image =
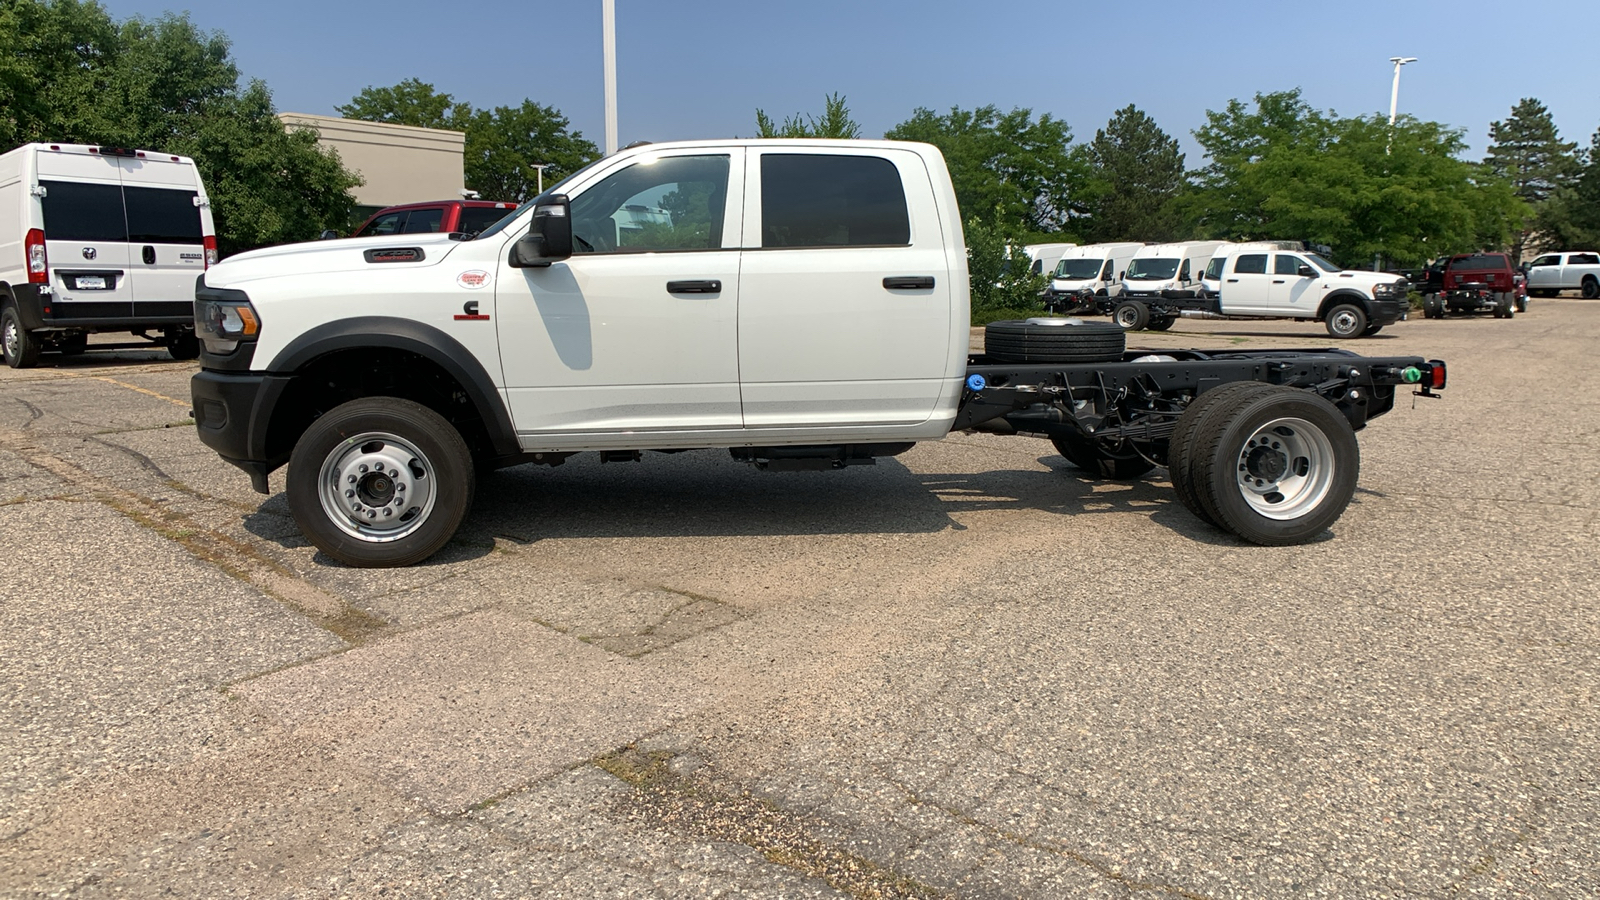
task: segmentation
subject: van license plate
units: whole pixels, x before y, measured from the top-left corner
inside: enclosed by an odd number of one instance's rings
[[[78,276],[75,280],[76,288],[80,290],[103,290],[107,288],[105,276]]]

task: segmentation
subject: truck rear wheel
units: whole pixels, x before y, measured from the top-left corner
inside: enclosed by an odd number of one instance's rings
[[[1510,292],[1496,292],[1495,299],[1494,317],[1499,318],[1513,318],[1515,314],[1514,295]]]
[[[1170,329],[1176,321],[1176,317],[1168,316],[1162,317],[1152,317],[1148,323],[1148,329],[1156,331],[1166,331]]]
[[[1123,330],[1110,323],[1069,318],[1038,318],[1026,320],[1005,320],[989,323],[985,330],[985,354],[998,361],[1028,363],[1101,362],[1120,361],[1125,350],[1126,342]]]
[[[1353,339],[1361,336],[1368,326],[1368,319],[1364,309],[1354,304],[1341,304],[1329,310],[1325,318],[1325,327],[1330,335],[1339,339]]]
[[[1587,299],[1595,299],[1600,298],[1600,280],[1591,275],[1585,277],[1581,283],[1580,289],[1582,298]]]
[[[301,530],[312,543],[333,558],[355,567],[396,567],[423,561],[445,545],[454,534],[471,504],[475,487],[471,452],[454,427],[436,412],[411,401],[388,396],[349,401],[318,417],[298,440],[289,463],[287,493],[290,509]]]
[[[23,326],[15,309],[7,305],[0,313],[0,352],[6,364],[12,368],[30,368],[36,366],[42,347],[42,342]]]
[[[1134,331],[1141,330],[1147,327],[1151,320],[1149,308],[1143,302],[1132,300],[1128,300],[1118,303],[1113,310],[1113,320],[1118,327],[1128,331]]]
[[[1220,386],[1199,395],[1188,405],[1176,423],[1170,439],[1167,458],[1169,479],[1181,504],[1197,517],[1214,526],[1221,526],[1199,502],[1191,470],[1195,435],[1203,426],[1209,414],[1218,409],[1228,409],[1242,395],[1252,395],[1271,389],[1271,385],[1255,382],[1239,382]]]
[[[1093,442],[1082,438],[1054,437],[1052,443],[1060,454],[1078,468],[1103,478],[1118,480],[1135,480],[1156,466],[1130,449],[1125,456],[1115,456],[1103,450]]]
[[[1323,533],[1342,514],[1353,495],[1359,472],[1359,448],[1351,425],[1332,403],[1312,392],[1275,385],[1267,392],[1242,394],[1209,416],[1195,435],[1190,474],[1200,503],[1218,525],[1249,542],[1272,546],[1304,543]]]

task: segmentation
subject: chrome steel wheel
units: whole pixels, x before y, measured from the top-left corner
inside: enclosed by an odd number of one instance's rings
[[[1238,454],[1236,480],[1240,494],[1248,506],[1263,517],[1276,520],[1293,520],[1316,508],[1327,497],[1335,476],[1335,452],[1331,441],[1321,429],[1305,419],[1287,417],[1272,420],[1257,429],[1243,444]]]
[[[345,439],[322,462],[318,477],[319,499],[328,520],[347,535],[366,542],[383,543],[403,539],[424,525],[434,507],[437,477],[435,467],[415,445],[395,435],[382,432],[367,432]]]
[[[1352,308],[1346,307],[1334,311],[1328,322],[1328,330],[1337,337],[1350,337],[1354,336],[1364,329],[1365,325]]]

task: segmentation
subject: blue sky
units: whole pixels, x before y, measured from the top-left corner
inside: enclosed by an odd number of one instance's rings
[[[616,0],[620,143],[752,134],[757,106],[775,118],[821,111],[823,95],[840,91],[868,137],[877,137],[922,105],[942,112],[952,106],[1024,107],[1067,120],[1079,141],[1091,138],[1115,110],[1133,102],[1182,141],[1191,167],[1201,164],[1190,131],[1204,123],[1204,111],[1259,92],[1299,87],[1310,104],[1346,115],[1388,111],[1393,55],[1419,57],[1402,72],[1400,111],[1466,129],[1473,159],[1483,154],[1490,121],[1504,118],[1520,97],[1537,97],[1550,108],[1563,137],[1586,146],[1600,123],[1600,67],[1593,56],[1600,37],[1600,2],[1555,0],[1529,8],[1472,0],[1449,3],[1351,1],[1326,4],[995,2],[765,2]],[[519,104],[525,97],[559,108],[586,137],[603,144],[603,108],[600,0],[373,3],[295,0],[193,4],[178,0],[104,0],[115,18],[186,10],[200,27],[226,32],[244,75],[266,80],[281,111],[329,114],[363,88],[417,77],[478,107]]]

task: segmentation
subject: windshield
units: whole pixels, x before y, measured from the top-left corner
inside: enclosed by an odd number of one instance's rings
[[[1101,260],[1092,258],[1079,258],[1077,259],[1062,259],[1058,264],[1054,273],[1054,278],[1058,279],[1077,280],[1096,279],[1101,267]]]
[[[1126,279],[1131,280],[1150,280],[1169,279],[1175,276],[1181,260],[1174,258],[1140,258],[1131,261],[1126,272]]]
[[[1302,253],[1301,255],[1310,260],[1312,263],[1326,272],[1335,273],[1342,271],[1342,269],[1320,256],[1314,253]]]
[[[545,190],[537,196],[527,201],[486,229],[475,236],[473,240],[488,238],[501,232],[520,216],[522,212],[549,196],[559,193],[573,180],[606,158],[602,157],[592,161]]]

